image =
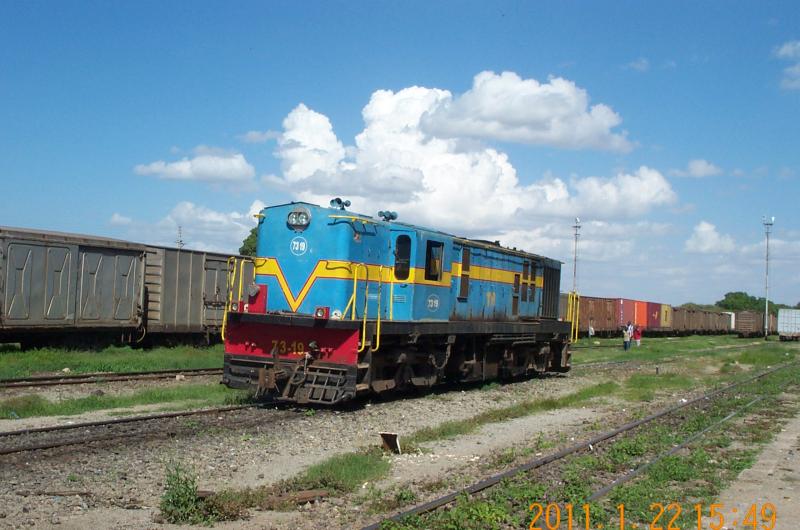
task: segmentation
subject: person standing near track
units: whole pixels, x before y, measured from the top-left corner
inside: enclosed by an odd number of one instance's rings
[[[631,334],[628,329],[628,327],[623,327],[623,347],[624,351],[628,351],[630,348]]]
[[[632,338],[635,342],[637,347],[641,346],[642,331],[639,326],[635,326],[632,336]]]

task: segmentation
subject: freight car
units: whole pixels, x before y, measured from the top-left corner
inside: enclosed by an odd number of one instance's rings
[[[580,335],[587,336],[590,326],[596,336],[607,337],[619,335],[621,328],[629,322],[643,330],[648,336],[706,334],[729,334],[733,329],[731,316],[726,313],[672,306],[665,304],[620,298],[608,298],[583,296],[580,298],[578,327]],[[561,293],[559,313],[561,319],[565,320],[567,294]]]
[[[47,231],[0,227],[0,342],[18,342],[25,348],[56,344],[72,346],[100,346],[112,343],[151,342],[176,339],[206,342],[219,334],[227,295],[227,255],[154,246],[107,238]]]
[[[764,336],[764,313],[755,311],[740,311],[736,313],[735,322],[736,325],[735,330],[740,337],[755,337]],[[768,330],[769,334],[776,334],[778,325],[776,316],[770,314],[768,321]]]
[[[536,372],[565,372],[570,369],[569,324],[557,320],[561,262],[538,255],[506,248],[494,243],[467,239],[396,221],[393,212],[381,212],[379,219],[352,213],[333,206],[345,204],[333,200],[331,209],[306,203],[293,203],[265,208],[260,215],[254,279],[238,272],[238,286],[229,305],[224,330],[225,353],[223,382],[233,388],[251,388],[285,402],[335,404],[367,394],[411,388],[424,389],[443,382],[466,382],[516,377]]]
[[[778,311],[777,329],[780,340],[800,340],[800,309],[789,309],[783,308]]]

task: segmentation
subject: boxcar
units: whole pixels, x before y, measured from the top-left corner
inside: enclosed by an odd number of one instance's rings
[[[96,338],[131,338],[142,322],[145,246],[120,240],[55,232],[0,227],[0,304],[0,342],[19,342],[26,346],[38,345],[46,337],[58,336],[69,342],[91,342]]]
[[[580,302],[580,309],[579,332],[588,334],[589,325],[592,327],[596,335],[601,336],[609,336],[614,334],[618,329],[618,317],[616,309],[616,299],[593,297],[581,297]]]
[[[149,336],[168,335],[187,335],[207,341],[220,332],[227,293],[228,256],[223,254],[165,247],[147,246],[145,283],[146,289],[146,331]]]
[[[635,301],[627,299],[617,299],[618,310],[617,312],[618,318],[617,322],[619,326],[627,325],[628,322],[635,323],[636,312]]]
[[[749,311],[740,311],[736,313],[736,332],[741,337],[755,337],[764,335],[764,314],[759,312]]]
[[[82,346],[100,346],[112,343],[160,342],[168,338],[201,342],[214,340],[220,333],[227,296],[228,255],[208,252],[148,245],[101,237],[36,230],[0,227],[0,342],[19,342],[25,348],[52,344]]]

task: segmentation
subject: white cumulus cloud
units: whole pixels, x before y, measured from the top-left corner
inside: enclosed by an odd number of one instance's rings
[[[641,57],[625,65],[625,68],[635,70],[640,72],[644,72],[648,71],[650,67],[650,63],[648,59],[643,57]]]
[[[252,227],[256,225],[256,220],[253,216],[266,206],[259,200],[254,200],[246,212],[233,211],[224,212],[188,201],[180,201],[165,215],[156,221],[138,221],[118,224],[125,227],[125,238],[143,243],[174,247],[178,237],[178,227],[186,249],[203,250],[232,254],[238,253],[239,248]]]
[[[255,130],[251,130],[236,137],[241,141],[247,143],[265,143],[271,140],[275,140],[280,136],[280,132],[271,130],[261,131]]]
[[[796,90],[800,89],[800,62],[799,62],[783,69],[783,77],[781,81],[781,88],[788,90]]]
[[[229,253],[237,253],[242,242],[256,222],[252,216],[264,207],[264,203],[256,199],[249,208],[247,213],[237,212],[222,212],[187,201],[182,201],[175,205],[169,213],[156,224],[154,233],[165,245],[174,244],[178,229],[180,225],[183,240],[188,248]]]
[[[786,42],[776,49],[775,54],[778,57],[784,59],[800,59],[800,41],[796,40]]]
[[[455,98],[447,91],[437,91],[435,105],[430,106],[421,118],[422,130],[430,135],[442,138],[466,137],[545,145],[573,149],[597,149],[626,152],[633,149],[624,132],[619,133],[611,131],[622,122],[621,117],[605,104],[589,105],[589,94],[573,82],[559,77],[550,78],[547,83],[541,83],[535,79],[523,79],[514,72],[497,73],[485,71],[475,75],[471,89]]]
[[[117,225],[121,226],[128,225],[132,223],[132,218],[123,215],[116,212],[112,214],[112,215],[109,221],[111,225]]]
[[[434,136],[421,122],[453,97],[445,90],[412,87],[397,91],[377,90],[362,111],[365,127],[355,138],[355,146],[346,147],[337,137],[328,117],[301,104],[286,117],[276,153],[282,163],[282,176],[264,176],[264,182],[288,191],[296,198],[326,205],[331,196],[342,196],[353,200],[353,209],[369,213],[383,208],[399,211],[403,219],[465,234],[495,232],[530,226],[535,219],[581,215],[628,218],[674,202],[677,198],[667,179],[657,170],[643,166],[632,172],[621,172],[615,176],[562,179],[548,175],[530,184],[522,183],[506,154],[469,139]]]
[[[689,252],[698,253],[731,253],[735,248],[735,243],[731,236],[719,233],[714,225],[705,221],[702,221],[695,226],[692,234],[685,243],[685,250]]]
[[[724,172],[721,168],[706,160],[702,159],[693,159],[688,162],[686,169],[674,169],[670,171],[670,174],[677,176],[700,178],[720,175]]]
[[[151,175],[162,179],[213,182],[241,182],[251,180],[255,174],[255,169],[245,158],[241,153],[231,153],[218,149],[201,146],[195,149],[195,156],[191,158],[186,157],[174,162],[167,162],[160,160],[146,164],[140,164],[134,167],[135,174],[143,175]]]
[[[796,61],[792,65],[785,67],[783,71],[783,76],[781,80],[781,88],[788,90],[800,90],[800,41],[797,40],[793,41],[789,41],[776,48],[774,55],[781,59],[789,61]]]

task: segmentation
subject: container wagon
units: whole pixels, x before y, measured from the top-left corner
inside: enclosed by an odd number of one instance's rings
[[[796,340],[800,339],[800,309],[778,309],[778,335],[781,340]]]

